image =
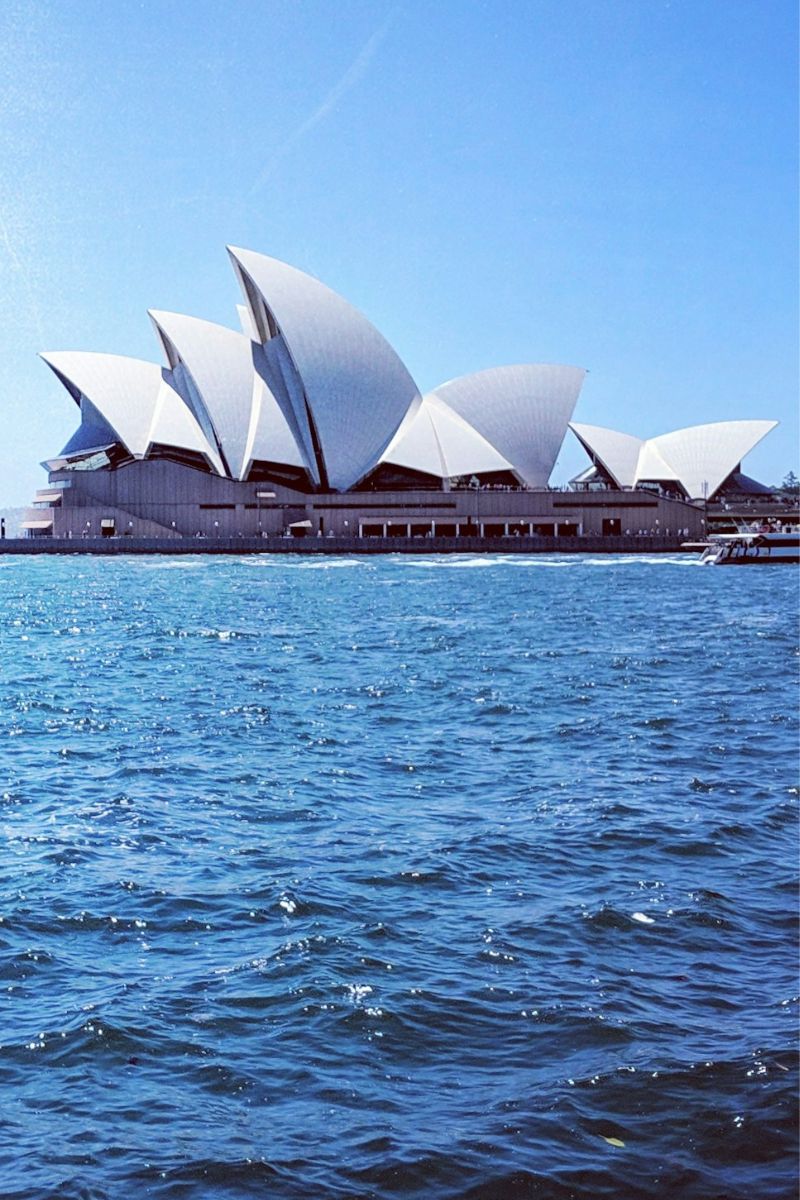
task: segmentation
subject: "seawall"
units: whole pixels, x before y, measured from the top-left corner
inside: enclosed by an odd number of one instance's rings
[[[682,538],[670,536],[647,536],[557,537],[535,536],[495,537],[312,537],[290,538],[279,537],[181,538],[142,538],[124,537],[65,539],[46,537],[0,539],[0,554],[46,555],[50,554],[93,555],[111,555],[152,554],[175,555],[219,554],[228,555],[274,554],[379,554],[394,553],[427,554],[459,553],[476,554],[542,553],[641,554],[685,552]]]

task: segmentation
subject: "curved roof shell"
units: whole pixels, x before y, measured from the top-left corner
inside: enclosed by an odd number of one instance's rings
[[[412,405],[421,403],[417,386],[395,351],[365,316],[332,290],[305,273],[275,259],[244,249],[228,248],[265,355],[259,366],[269,367],[270,342],[282,342],[285,349],[284,361],[272,366],[266,380],[272,387],[275,370],[283,373],[284,394],[273,388],[306,459],[310,475],[340,492],[352,487],[376,465]]]
[[[129,357],[91,352],[45,352],[41,355],[83,410],[83,400],[89,401],[88,424],[96,424],[93,413],[97,413],[134,458],[144,458],[152,443],[161,443],[195,451],[205,456],[210,465],[221,475],[224,471],[218,455],[180,396],[171,385],[168,375],[157,364]],[[79,433],[65,447],[65,453],[76,453],[82,440]]]
[[[216,442],[229,475],[236,480],[245,478],[254,457],[268,458],[272,461],[302,465],[302,459],[275,398],[254,369],[252,342],[241,333],[215,323],[182,314],[150,310],[150,315],[172,371],[175,386],[183,395],[209,439]],[[181,368],[187,372],[191,379],[186,379]]]
[[[677,481],[690,499],[710,498],[736,469],[746,455],[777,425],[777,421],[750,419],[711,423],[686,428],[645,440],[594,426],[572,423],[571,427],[591,456],[601,462],[620,487],[634,487],[645,481]]]
[[[68,459],[111,448],[119,439],[117,434],[86,396],[80,396],[79,401],[81,423],[59,454],[59,458]]]
[[[532,364],[492,368],[455,379],[436,388],[431,395],[443,401],[476,430],[509,463],[520,478],[530,486],[545,487],[551,474],[586,373],[582,368],[550,364]]]
[[[244,451],[252,404],[253,382],[248,343],[244,336],[222,326],[182,314],[151,310],[149,314],[165,353],[176,387],[194,414],[209,440],[215,442],[230,476],[237,479]]]
[[[617,485],[621,488],[632,488],[635,482],[639,457],[643,443],[641,439],[622,433],[591,425],[570,422],[569,428],[574,432],[591,457],[599,461]]]
[[[642,481],[665,482],[681,482],[679,474],[673,466],[668,463],[660,452],[657,443],[658,439],[651,439],[643,442],[638,459],[636,473],[636,484]]]
[[[240,478],[246,478],[252,463],[257,460],[300,467],[306,467],[305,458],[300,449],[281,408],[274,394],[257,371],[253,367],[253,402],[250,426]],[[251,342],[250,347],[251,357],[256,348]]]
[[[690,498],[711,497],[742,460],[779,423],[773,420],[757,420],[752,419],[719,422],[694,426],[656,437],[651,442],[663,460],[670,465]],[[647,478],[640,467],[639,478]]]
[[[446,479],[461,476],[504,470],[513,470],[512,465],[479,433],[434,394],[425,396],[409,422],[403,425],[383,456],[382,461]]]

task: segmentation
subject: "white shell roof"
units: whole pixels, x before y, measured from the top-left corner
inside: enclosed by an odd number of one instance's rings
[[[265,313],[253,310],[261,300],[284,340],[306,399],[330,487],[342,491],[354,486],[377,463],[412,405],[420,402],[419,390],[395,351],[364,315],[333,291],[310,276],[278,260],[245,249],[229,248],[254,322],[265,342],[270,337],[263,326]],[[313,439],[308,416],[293,397],[296,424],[308,431],[301,441],[307,451]]]
[[[638,483],[643,480],[656,481],[673,481],[682,482],[678,473],[665,459],[658,449],[657,439],[643,441],[637,464],[635,482]]]
[[[236,309],[242,333],[251,340],[258,340],[258,335],[249,308],[245,305],[236,305]]]
[[[635,482],[639,457],[643,444],[642,439],[596,426],[571,422],[569,426],[590,454],[594,455],[602,464],[620,488],[633,487]]]
[[[265,344],[257,341],[251,343],[255,369],[275,398],[301,455],[302,462],[312,482],[319,485],[321,478],[316,458],[308,416],[307,404],[302,384],[282,336],[278,335],[270,338]]]
[[[80,424],[60,453],[58,457],[66,460],[78,456],[109,449],[119,440],[118,436],[87,397],[79,395],[78,400],[81,418]]]
[[[409,422],[403,425],[383,456],[382,461],[445,478],[502,470],[513,469],[510,463],[474,429],[436,395],[425,396]]]
[[[250,425],[254,394],[253,368],[250,342],[243,334],[214,323],[182,314],[150,310],[149,314],[159,335],[171,368],[176,368],[176,355],[191,376],[231,477],[240,479]]]
[[[202,453],[216,471],[224,475],[221,462],[189,410],[157,364],[129,357],[92,352],[67,351],[42,353],[42,357],[76,398],[86,397],[134,458],[143,458],[154,441]]]
[[[562,443],[586,373],[584,369],[568,366],[545,364],[533,364],[492,368],[459,378],[437,387],[431,395],[441,399],[484,437],[528,485],[542,487],[546,486]]]
[[[779,422],[772,420],[735,420],[700,425],[662,435],[651,440],[661,457],[672,467],[690,498],[711,497],[741,461]],[[640,467],[639,478],[646,478]]]
[[[253,371],[253,397],[250,426],[240,478],[245,478],[254,460],[305,467],[305,460],[290,429],[282,410],[274,395],[260,376]]]
[[[713,423],[690,427],[642,441],[627,435],[598,427],[574,423],[570,426],[590,453],[600,460],[621,487],[633,487],[643,481],[678,481],[690,499],[710,498],[758,442],[778,424],[772,420],[738,420]]]
[[[150,314],[171,367],[177,357],[190,375],[206,416],[233,479],[245,479],[254,458],[300,466],[305,465],[275,397],[254,368],[252,340],[242,333],[208,321],[180,314],[150,310]]]

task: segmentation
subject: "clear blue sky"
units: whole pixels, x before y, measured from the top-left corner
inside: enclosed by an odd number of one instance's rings
[[[93,349],[158,359],[145,309],[170,308],[234,325],[238,293],[224,248],[227,242],[263,251],[314,273],[361,308],[393,343],[423,390],[465,372],[501,363],[552,361],[589,368],[576,418],[645,436],[697,422],[743,417],[776,417],[783,423],[746,462],[746,470],[771,483],[797,467],[797,17],[793,0],[253,0],[4,0],[0,10],[0,412],[0,505],[25,503],[47,481],[38,461],[59,451],[77,422],[77,409],[36,354],[41,349]],[[570,435],[554,479],[564,479],[587,461]]]

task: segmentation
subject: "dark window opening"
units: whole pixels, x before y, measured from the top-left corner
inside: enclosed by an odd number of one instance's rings
[[[442,490],[442,481],[439,477],[392,464],[386,463],[381,463],[360,482],[358,490],[377,491],[436,490]]]
[[[261,460],[256,460],[252,464],[247,476],[247,482],[273,482],[304,493],[308,493],[313,490],[305,468]]]
[[[136,461],[130,454],[125,447],[118,443],[105,452],[109,460],[109,466],[113,469],[118,469],[123,466],[126,466]]]
[[[201,471],[206,474],[211,474],[212,472],[207,461],[203,455],[193,451],[156,443],[151,446],[147,456],[148,460],[167,460]]]
[[[451,481],[451,486],[460,489],[477,487],[481,489],[498,490],[520,489],[520,482],[516,475],[510,470],[497,470],[499,471],[484,472],[470,476],[463,476]]]

